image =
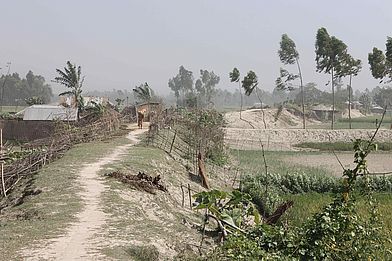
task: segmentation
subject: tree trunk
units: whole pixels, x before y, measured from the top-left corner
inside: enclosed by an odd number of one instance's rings
[[[334,129],[335,113],[335,98],[334,81],[334,68],[332,67],[331,75],[332,85],[332,104],[333,102],[332,107],[332,122],[331,127],[332,131]]]
[[[306,129],[306,124],[305,109],[305,105],[304,90],[302,74],[301,69],[299,62],[299,61],[296,57],[297,68],[298,66],[298,71],[300,79],[301,96],[303,119],[303,129]]]
[[[263,104],[261,98],[258,93],[258,89],[256,86],[256,95],[257,97],[260,102],[261,109],[263,122],[265,129],[267,129],[267,127],[265,119],[265,115],[263,107]]]
[[[243,103],[243,99],[241,87],[241,83],[239,80],[239,84],[240,98],[240,119],[242,119],[242,113]]]
[[[77,119],[79,122],[80,118],[79,101],[77,94],[74,95],[75,99],[75,103],[77,111]]]
[[[349,91],[348,95],[349,101],[349,105],[348,109],[349,115],[349,129],[352,129],[351,114],[351,100],[352,84],[352,74],[350,74],[349,83]]]

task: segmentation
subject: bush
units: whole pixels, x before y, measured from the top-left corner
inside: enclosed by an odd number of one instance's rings
[[[316,175],[312,176],[304,173],[295,173],[282,175],[276,174],[264,174],[253,177],[246,177],[242,184],[242,188],[252,196],[252,200],[266,209],[272,208],[275,203],[272,199],[286,193],[292,194],[312,191],[322,193],[331,191],[335,193],[335,200],[323,208],[323,210],[313,215],[311,219],[304,222],[301,226],[295,227],[260,225],[242,234],[234,234],[220,247],[209,256],[214,260],[372,260],[379,259],[392,260],[392,253],[388,247],[386,238],[382,231],[382,223],[379,219],[376,203],[371,194],[372,189],[383,190],[383,191],[391,189],[392,179],[385,177],[369,177],[365,158],[375,146],[371,141],[355,140],[354,145],[354,162],[358,165],[353,169],[347,169],[343,172],[342,183],[337,178]],[[365,196],[367,208],[365,213],[359,208],[356,198],[361,193]]]

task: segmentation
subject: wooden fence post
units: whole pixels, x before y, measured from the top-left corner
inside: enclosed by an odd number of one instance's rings
[[[171,143],[171,145],[170,149],[169,154],[171,154],[173,147],[174,143],[177,133],[177,131],[175,131],[173,139]]]
[[[4,197],[8,196],[7,195],[6,188],[5,189],[4,172],[4,168],[3,151],[3,131],[4,130],[0,129],[0,146],[1,168],[1,174],[2,188]]]
[[[202,154],[199,150],[198,157],[198,162],[199,170],[199,174],[202,180],[202,184],[205,188],[210,189],[210,188],[206,174],[204,161],[202,155]]]
[[[184,209],[184,203],[185,197],[184,192],[183,185],[182,182],[180,186],[181,186],[182,196],[182,206]]]
[[[191,190],[189,182],[188,184],[188,189],[189,201],[190,209],[192,209],[192,205]]]

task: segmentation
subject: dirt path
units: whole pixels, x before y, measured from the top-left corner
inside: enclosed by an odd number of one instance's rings
[[[106,259],[98,252],[105,243],[103,238],[99,237],[100,228],[105,224],[107,218],[101,207],[100,197],[106,188],[101,177],[98,174],[103,166],[112,162],[120,159],[127,149],[138,142],[136,136],[146,131],[146,129],[140,130],[138,129],[131,132],[127,137],[132,143],[127,145],[117,146],[112,153],[105,157],[97,160],[97,162],[92,164],[88,164],[81,169],[79,173],[77,182],[81,185],[83,189],[80,195],[84,205],[83,209],[77,216],[78,222],[71,225],[65,235],[39,244],[44,246],[33,250],[29,249],[24,250],[23,254],[26,260],[95,260]]]

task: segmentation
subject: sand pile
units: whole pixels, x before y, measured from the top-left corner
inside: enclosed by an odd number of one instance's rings
[[[240,112],[229,112],[225,114],[225,118],[228,124],[227,128],[256,129],[265,129],[265,126],[268,129],[297,128],[302,126],[302,118],[294,115],[285,109],[283,109],[278,118],[277,115],[278,109],[264,109],[264,112],[265,125],[264,126],[263,117],[263,112],[259,109],[252,109],[250,110],[241,111],[242,119],[241,121],[240,116]],[[307,119],[307,122],[316,122],[313,120]]]

